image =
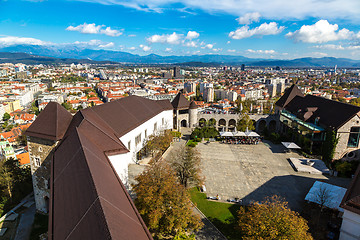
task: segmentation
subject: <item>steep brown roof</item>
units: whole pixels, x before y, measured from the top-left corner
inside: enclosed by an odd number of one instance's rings
[[[89,112],[93,112],[91,114],[96,115],[103,121],[113,130],[117,137],[120,137],[153,117],[161,112],[165,110],[172,110],[173,108],[168,100],[158,101],[148,99],[136,96],[130,96],[125,98],[120,99],[104,104],[82,110],[83,114],[90,114]]]
[[[190,102],[185,98],[181,92],[179,92],[171,103],[173,107],[175,110],[188,109],[190,105]]]
[[[91,240],[106,239],[152,239],[151,235],[140,216],[127,191],[118,176],[107,156],[114,154],[128,153],[128,150],[118,138],[124,134],[163,111],[173,109],[169,101],[155,101],[135,96],[124,98],[95,107],[79,111],[73,118],[62,140],[54,152],[51,169],[51,196],[49,220],[49,239],[53,240],[62,239],[87,239]]]
[[[314,123],[317,118],[320,126],[331,129],[338,129],[360,112],[360,107],[349,104],[336,101],[312,95],[306,95],[305,97],[299,96],[295,96],[285,107],[286,110],[292,113],[298,117],[306,122]]]
[[[54,152],[51,170],[51,197],[49,221],[49,239],[87,239],[91,240],[106,239],[153,239],[141,218],[124,186],[106,155],[124,153],[129,152],[116,136],[110,126],[93,112],[84,110],[78,112],[74,117],[63,139]]]
[[[193,100],[190,104],[189,109],[197,109],[198,107],[198,106]]]
[[[72,119],[72,115],[64,108],[59,104],[55,102],[49,102],[43,111],[39,115],[36,119],[26,131],[25,134],[29,136],[37,137],[57,141],[61,139],[65,133]]]
[[[275,104],[276,105],[282,108],[286,106],[295,96],[304,96],[304,95],[298,87],[294,84],[289,88],[287,89],[286,90],[283,95]]]
[[[360,165],[359,165],[356,172],[354,177],[344,197],[340,206],[343,208],[352,212],[360,215]]]

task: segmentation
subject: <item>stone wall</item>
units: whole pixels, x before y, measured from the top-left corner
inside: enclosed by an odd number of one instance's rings
[[[57,142],[53,141],[34,137],[28,137],[28,145],[30,156],[30,161],[32,177],[34,193],[35,200],[36,206],[37,211],[44,213],[48,213],[48,200],[50,197],[50,186],[49,184],[51,171],[50,167],[53,150]],[[38,165],[38,160],[40,160],[40,165]]]
[[[359,114],[355,116],[344,125],[340,128],[337,131],[339,139],[337,146],[335,150],[334,159],[339,159],[344,157],[347,153],[358,150],[360,146],[359,146],[355,148],[351,148],[347,146],[351,127],[360,127],[360,118]],[[356,156],[357,159],[360,156]]]

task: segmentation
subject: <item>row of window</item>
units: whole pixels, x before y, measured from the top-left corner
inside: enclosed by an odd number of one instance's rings
[[[135,144],[136,146],[141,143],[142,137],[141,138],[141,133],[135,137]],[[153,132],[155,133],[156,132],[158,128],[157,123],[154,123],[154,128]],[[144,132],[144,138],[146,139],[148,137],[147,130],[147,128]],[[131,147],[131,139],[128,143],[128,148],[130,151]],[[165,120],[163,117],[162,120],[163,126],[165,122]]]

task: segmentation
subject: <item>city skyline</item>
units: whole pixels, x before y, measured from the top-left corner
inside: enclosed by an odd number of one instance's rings
[[[8,1],[0,0],[0,12],[2,16],[0,23],[0,48],[18,45],[40,45],[45,47],[62,49],[76,47],[80,48],[101,49],[129,52],[134,54],[145,55],[152,53],[162,55],[196,55],[209,54],[238,55],[254,58],[290,59],[304,57],[341,57],[360,59],[360,26],[359,21],[360,3],[353,0],[340,1],[336,0],[319,1],[303,0],[292,3],[280,0],[270,2],[259,0],[254,2],[233,0],[221,1],[173,1],[152,0],[148,1],[136,0],[131,1],[113,0],[48,1],[36,0],[20,1],[22,0]]]

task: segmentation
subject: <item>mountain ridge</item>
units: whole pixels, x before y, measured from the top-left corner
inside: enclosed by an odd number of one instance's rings
[[[12,62],[21,60],[28,64],[45,63],[81,63],[97,63],[101,64],[110,63],[141,64],[169,64],[186,65],[186,63],[193,67],[197,62],[200,65],[239,65],[244,64],[248,66],[271,67],[335,67],[360,68],[360,61],[346,58],[325,57],[319,58],[306,57],[302,58],[284,60],[280,59],[271,59],[249,58],[242,56],[211,54],[200,55],[182,56],[170,55],[172,56],[163,56],[155,54],[151,54],[142,56],[126,52],[106,50],[97,50],[85,48],[70,47],[66,48],[47,47],[34,45],[19,45],[15,46],[0,48],[0,62],[5,63],[4,53],[17,53],[8,61]],[[22,53],[27,55],[18,55]]]

